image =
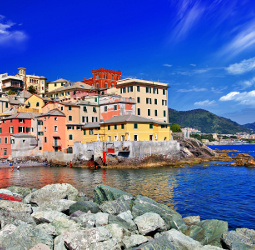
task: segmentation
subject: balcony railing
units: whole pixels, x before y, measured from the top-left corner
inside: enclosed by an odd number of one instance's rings
[[[53,141],[52,146],[55,147],[61,147],[62,145],[61,141]]]

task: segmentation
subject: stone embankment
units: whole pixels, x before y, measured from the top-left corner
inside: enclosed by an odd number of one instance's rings
[[[228,231],[228,222],[217,220],[200,220],[200,216],[192,216],[184,218],[178,213],[170,208],[141,195],[135,196],[120,190],[104,185],[99,185],[95,188],[93,201],[88,199],[88,197],[69,184],[52,184],[37,190],[23,187],[10,187],[6,189],[1,189],[0,192],[18,196],[23,198],[22,202],[0,200],[0,220],[1,224],[0,237],[0,249],[15,249],[19,250],[28,249],[53,249],[57,250],[74,249],[100,249],[104,250],[131,249],[151,250],[155,249],[186,250],[213,250],[225,248],[230,249],[255,249],[255,231],[244,228]]]

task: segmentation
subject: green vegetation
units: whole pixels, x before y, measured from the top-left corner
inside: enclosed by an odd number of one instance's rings
[[[30,85],[28,88],[28,92],[30,92],[32,94],[37,94],[37,92],[35,88],[33,87],[35,86]]]
[[[206,135],[192,134],[191,133],[190,137],[197,139],[201,141],[202,139],[206,139],[210,141],[211,143],[211,141],[215,141],[215,139],[214,139],[212,134]]]
[[[10,90],[7,92],[7,95],[15,95],[16,93],[14,91]]]
[[[179,124],[171,124],[170,130],[171,128],[172,132],[182,132],[182,131]]]
[[[225,118],[221,117],[218,116],[212,113],[202,109],[197,109],[189,111],[178,111],[171,109],[169,109],[169,122],[171,123],[175,123],[180,124],[181,127],[191,127],[199,130],[203,133],[211,133],[230,134],[234,134],[238,132],[249,132],[250,130],[246,128],[245,128],[237,123]]]

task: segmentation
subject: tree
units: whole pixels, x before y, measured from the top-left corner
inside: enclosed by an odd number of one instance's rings
[[[37,94],[37,92],[35,88],[33,87],[35,86],[30,85],[28,88],[28,92],[30,92],[32,94]]]
[[[171,124],[170,130],[171,128],[172,132],[182,132],[182,131],[179,124]]]
[[[9,90],[7,93],[7,95],[15,95],[16,94],[13,90]]]

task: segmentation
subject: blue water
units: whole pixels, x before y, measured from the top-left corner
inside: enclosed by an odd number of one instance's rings
[[[85,192],[89,197],[93,198],[93,188],[100,183],[124,190],[134,195],[141,194],[147,196],[172,208],[178,211],[183,217],[187,216],[200,215],[202,220],[209,219],[217,219],[228,221],[230,229],[245,227],[255,230],[255,168],[238,167],[234,167],[227,165],[214,165],[211,163],[210,167],[203,167],[203,165],[187,166],[184,168],[171,168],[167,167],[143,169],[103,169],[92,171],[87,169],[53,168],[44,167],[24,168],[20,171],[7,169],[0,169],[0,188],[13,185],[26,186],[39,188],[48,184],[57,183],[70,183],[79,190]],[[254,155],[255,145],[242,145],[232,146],[214,146],[223,149],[236,149]]]

